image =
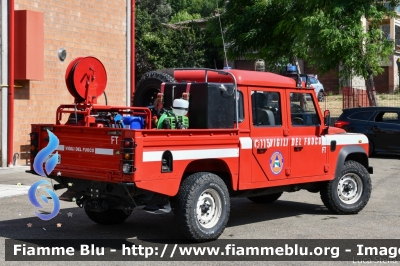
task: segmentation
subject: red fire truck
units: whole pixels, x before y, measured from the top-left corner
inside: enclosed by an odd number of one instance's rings
[[[99,105],[95,101],[105,91],[106,79],[104,67],[95,57],[76,58],[69,66],[66,75],[66,85],[75,99],[75,103],[62,105],[56,110],[56,122],[52,124],[32,124],[31,141],[31,166],[39,151],[49,145],[49,134],[53,134],[60,140],[57,148],[58,164],[48,177],[58,182],[53,189],[68,189],[59,199],[75,202],[83,208],[90,219],[99,224],[114,224],[124,222],[136,207],[154,213],[174,212],[179,226],[186,237],[198,241],[205,241],[219,238],[229,219],[231,197],[245,197],[256,203],[270,203],[276,200],[285,192],[293,192],[303,189],[320,194],[323,203],[331,212],[339,214],[356,214],[365,207],[371,195],[371,181],[369,173],[373,173],[368,161],[368,138],[361,134],[348,134],[341,129],[329,126],[329,111],[321,112],[313,88],[309,88],[301,81],[271,73],[239,70],[174,69],[174,81],[160,84],[152,107],[134,107]],[[170,123],[186,121],[184,127],[159,127],[162,111],[168,114],[176,99],[188,101],[187,114],[180,117],[168,117]]]

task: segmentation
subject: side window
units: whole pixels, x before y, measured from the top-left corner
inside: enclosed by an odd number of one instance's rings
[[[317,80],[313,77],[309,77],[311,85],[312,84],[316,84],[317,82]]]
[[[280,96],[278,92],[253,91],[251,97],[252,102],[252,106],[253,126],[282,126],[281,109],[281,103]]]
[[[398,113],[396,112],[381,112],[376,116],[375,120],[376,122],[393,123],[398,123]]]
[[[373,111],[371,112],[358,112],[353,114],[349,116],[349,119],[360,120],[364,121],[368,121],[371,117],[374,112]]]
[[[316,107],[313,101],[312,102],[312,97],[310,93],[291,93],[290,105],[291,117],[291,121],[292,125],[297,126],[320,126],[321,122],[318,115]]]

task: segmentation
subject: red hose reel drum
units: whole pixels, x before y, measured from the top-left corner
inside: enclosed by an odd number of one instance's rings
[[[104,66],[97,58],[93,57],[78,57],[73,60],[68,66],[65,75],[66,85],[70,93],[75,99],[75,103],[97,104],[97,99],[104,91],[106,87],[107,79],[107,75]]]

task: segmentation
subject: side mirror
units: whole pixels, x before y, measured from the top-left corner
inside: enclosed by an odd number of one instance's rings
[[[324,125],[327,127],[325,128],[329,128],[330,122],[330,112],[329,110],[325,110],[324,113]]]

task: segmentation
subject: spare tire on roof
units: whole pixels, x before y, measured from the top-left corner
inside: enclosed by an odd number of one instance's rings
[[[160,92],[160,87],[162,83],[167,82],[176,82],[173,76],[166,73],[155,71],[151,71],[146,73],[145,73],[139,81],[136,87],[133,102],[135,107],[144,107],[153,105],[158,93]]]

